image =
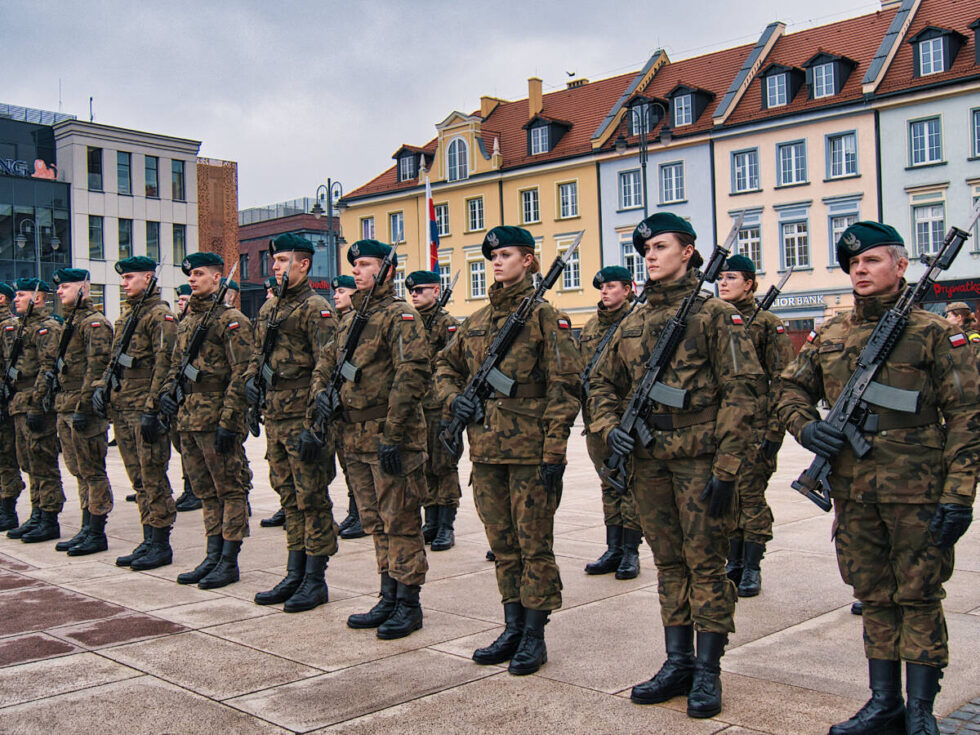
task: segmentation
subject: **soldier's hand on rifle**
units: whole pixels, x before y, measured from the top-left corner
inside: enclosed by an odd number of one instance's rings
[[[105,390],[103,387],[96,387],[93,393],[92,402],[93,408],[97,414],[103,417],[107,417],[107,400]]]
[[[776,457],[782,445],[782,441],[775,441],[768,439],[764,439],[761,448],[761,453],[764,458],[770,460]]]
[[[399,445],[389,445],[379,441],[378,453],[378,457],[381,463],[382,470],[387,474],[392,475],[401,475],[403,468]]]
[[[172,396],[170,392],[163,392],[159,398],[159,405],[161,413],[166,416],[173,417],[177,415],[179,409],[179,405],[176,399]]]
[[[158,439],[160,435],[161,425],[157,413],[142,413],[140,419],[140,428],[143,441],[147,443],[155,443]]]
[[[330,390],[323,390],[315,397],[315,407],[319,420],[325,423],[329,422],[333,412],[333,408],[338,402],[334,391]]]
[[[803,427],[800,437],[800,443],[815,454],[828,460],[840,453],[846,441],[844,433],[825,421],[820,420],[810,422]]]
[[[951,549],[968,529],[972,521],[972,507],[953,503],[940,503],[937,508],[930,524],[930,532],[938,539],[932,543],[942,550]]]
[[[323,446],[323,442],[318,439],[309,429],[303,429],[299,436],[299,449],[300,457],[303,462],[310,463],[316,461]]]
[[[33,432],[38,433],[44,429],[44,414],[28,412],[26,415],[26,422],[29,429]]]
[[[701,495],[701,500],[708,500],[708,516],[712,518],[719,518],[724,516],[730,508],[735,488],[735,480],[721,480],[716,476],[712,476]]]
[[[237,440],[237,435],[233,432],[229,431],[223,427],[219,426],[216,431],[214,441],[215,451],[220,455],[225,455],[230,453],[234,447]]]
[[[618,426],[612,428],[607,436],[607,444],[612,451],[622,456],[627,456],[631,454],[635,447],[635,439],[627,432]]]
[[[75,431],[83,431],[87,429],[91,422],[91,415],[89,414],[77,412],[73,412],[72,417],[72,426]]]
[[[478,407],[475,401],[471,400],[463,394],[459,394],[451,403],[450,408],[453,415],[458,419],[465,424],[470,423],[476,416]]]
[[[57,377],[54,371],[50,370],[46,370],[43,375],[45,382],[49,389],[49,391],[53,391],[57,383]]]
[[[539,465],[538,473],[546,491],[550,494],[556,492],[560,487],[565,468],[565,464],[543,463]]]
[[[256,378],[249,378],[245,384],[244,390],[246,399],[249,404],[257,404],[261,398],[261,393]]]

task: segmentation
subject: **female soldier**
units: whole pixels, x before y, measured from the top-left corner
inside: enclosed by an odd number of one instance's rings
[[[580,360],[572,337],[569,319],[545,301],[539,302],[499,368],[517,383],[514,397],[494,395],[481,407],[460,395],[470,376],[480,367],[486,351],[508,317],[534,289],[532,274],[540,270],[529,231],[504,225],[490,230],[482,245],[483,256],[492,262],[495,283],[490,287],[490,303],[466,319],[436,361],[436,388],[446,416],[454,415],[467,424],[475,503],[494,555],[497,579],[504,608],[505,630],[489,647],[478,649],[472,657],[478,664],[498,664],[510,659],[509,672],[519,675],[534,673],[547,659],[543,632],[550,611],[560,608],[562,586],[553,551],[553,519],[560,497],[567,439],[578,410]]]

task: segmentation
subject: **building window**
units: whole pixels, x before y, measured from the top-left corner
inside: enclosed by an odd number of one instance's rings
[[[87,147],[88,189],[92,191],[103,191],[103,164],[102,166],[103,151],[101,148],[91,147]]]
[[[90,294],[89,298],[94,309],[104,313],[105,309],[104,298],[104,284],[90,284]]]
[[[801,141],[792,143],[777,145],[779,167],[778,184],[784,186],[807,182],[806,147],[805,142]]]
[[[577,194],[577,182],[569,182],[567,183],[559,184],[558,189],[560,206],[559,211],[560,218],[568,218],[578,216],[579,212]]]
[[[972,142],[973,156],[980,157],[980,109],[972,110]]]
[[[937,253],[944,239],[945,225],[944,205],[938,204],[913,207],[913,218],[915,230],[916,255],[931,254]]]
[[[155,221],[146,221],[146,255],[158,263],[160,259],[160,223]]]
[[[118,219],[118,258],[119,260],[133,256],[133,219]]]
[[[398,159],[398,181],[402,182],[417,178],[417,169],[415,165],[416,159],[414,155],[403,156]]]
[[[786,223],[781,224],[783,258],[784,268],[809,268],[810,262],[808,235],[808,226],[806,221]]]
[[[123,195],[132,195],[131,163],[131,153],[127,152],[117,151],[117,186],[118,194]]]
[[[361,239],[375,239],[375,228],[374,217],[366,217],[361,219]]]
[[[394,274],[393,283],[394,291],[396,297],[404,299],[406,295],[405,290],[405,281],[406,275],[403,268],[398,268]]]
[[[562,272],[562,290],[570,290],[581,289],[581,278],[580,251],[576,250],[572,255]],[[558,256],[562,255],[567,250],[567,246],[558,250]]]
[[[186,241],[186,224],[175,224],[172,225],[173,231],[173,263],[177,264],[182,262],[186,256],[187,252]],[[245,277],[240,275],[240,279]]]
[[[674,126],[690,125],[693,121],[693,98],[691,94],[685,94],[675,97],[673,101],[674,117]]]
[[[548,152],[549,148],[549,127],[546,125],[541,125],[531,128],[530,132],[531,148],[531,155],[534,155]]]
[[[176,201],[185,201],[185,162],[182,160],[172,160],[172,199]]]
[[[434,205],[435,219],[437,226],[437,232],[440,237],[450,236],[449,206],[445,203]]]
[[[620,234],[621,254],[621,260],[622,264],[632,275],[634,282],[639,283],[645,283],[647,276],[645,263],[643,258],[636,250],[633,245],[632,238],[632,234],[628,232]]]
[[[145,156],[145,197],[159,198],[159,161],[158,157],[150,156]]]
[[[438,271],[441,289],[443,293],[449,289],[452,281],[451,274],[451,267],[450,263],[440,263],[438,265]]]
[[[736,247],[737,254],[750,258],[759,272],[763,270],[762,264],[761,231],[759,225],[742,227],[737,234]]]
[[[249,256],[246,252],[239,255],[239,276],[241,281],[249,280]]]
[[[830,217],[830,249],[832,262],[836,264],[836,246],[838,242],[847,228],[858,220],[858,215],[856,214],[839,215]]]
[[[522,217],[522,223],[525,224],[540,222],[539,194],[537,188],[521,191]]]
[[[468,231],[476,231],[484,229],[484,210],[482,197],[479,197],[467,200],[467,208],[468,218],[467,216]]]
[[[104,260],[104,221],[102,216],[93,215],[89,215],[88,219],[89,231],[89,259],[94,260]]]
[[[834,95],[835,91],[834,63],[825,63],[813,67],[812,71],[813,85],[813,98],[816,99],[828,97]]]
[[[943,37],[938,37],[918,42],[918,46],[920,77],[945,71],[943,48]]]
[[[940,162],[942,158],[942,145],[940,119],[937,117],[909,122],[909,127],[911,159],[911,166]]]
[[[482,298],[486,297],[486,284],[485,263],[481,259],[480,261],[470,261],[469,266],[470,292],[470,298]]]
[[[827,144],[828,148],[829,174],[828,178],[836,178],[857,175],[857,145],[855,132],[837,135],[828,136]]]
[[[664,164],[660,166],[661,194],[661,203],[679,202],[685,200],[684,169],[683,162]]]
[[[767,107],[772,107],[783,106],[787,104],[787,75],[784,73],[770,75],[766,79],[766,91]]]
[[[641,171],[637,169],[619,172],[619,209],[623,210],[628,209],[638,208],[643,206],[642,186]]]
[[[260,277],[264,278],[270,276],[269,259],[269,251],[264,249],[259,251],[260,259]]]
[[[391,243],[400,243],[405,241],[404,220],[404,215],[401,211],[389,214],[389,235]]]
[[[733,160],[733,191],[737,193],[755,190],[759,189],[759,163],[757,150],[750,150],[732,154]]]
[[[455,138],[449,145],[447,153],[447,181],[453,181],[462,180],[468,178],[468,170],[467,147],[465,141],[460,138]]]

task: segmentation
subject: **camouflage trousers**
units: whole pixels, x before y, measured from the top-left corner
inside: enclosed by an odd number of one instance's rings
[[[634,453],[633,491],[643,532],[652,550],[658,574],[658,585],[662,622],[665,627],[695,625],[701,632],[734,633],[735,587],[725,574],[729,537],[733,524],[731,513],[715,520],[707,515],[707,501],[699,499],[712,474],[712,455],[666,460],[640,458]]]
[[[29,468],[32,506],[36,504],[44,511],[60,513],[65,501],[58,457],[59,447],[56,429],[56,419],[54,413],[44,415],[44,428],[39,434],[28,429],[26,414],[18,414],[13,417],[14,421],[18,456],[26,456]]]
[[[347,488],[347,492],[349,500],[354,498],[353,487],[349,474],[345,455],[343,447],[343,441],[337,441],[336,450],[336,455],[344,477]]]
[[[772,532],[773,516],[771,509],[766,501],[765,494],[770,479],[776,469],[776,458],[768,459],[760,454],[749,460],[743,461],[736,479],[735,522],[734,536],[748,542],[764,545],[773,538]]]
[[[180,435],[181,459],[194,495],[202,502],[204,528],[206,537],[219,536],[228,541],[240,541],[249,535],[248,515],[246,502],[247,494],[241,483],[241,471],[244,457],[238,444],[227,455],[218,454],[214,446],[215,431],[181,431]]]
[[[624,495],[618,495],[606,481],[600,479],[604,521],[605,526],[622,526],[627,529],[636,530],[642,530],[636,510],[635,503],[630,487]],[[587,451],[597,473],[600,477],[604,467],[604,463],[611,453],[608,447],[599,434],[587,433],[586,438]]]
[[[172,527],[176,518],[176,508],[167,472],[171,453],[171,440],[168,432],[161,432],[154,443],[144,443],[140,429],[140,412],[126,411],[112,411],[112,419],[117,445],[136,493],[141,525],[157,528]],[[138,478],[142,480],[141,486],[136,484]]]
[[[457,460],[446,451],[438,437],[441,413],[437,410],[425,411],[428,457],[424,466],[427,491],[423,501],[423,506],[447,506],[458,507],[461,494],[458,472]]]
[[[25,486],[21,475],[21,471],[28,473],[27,456],[18,456],[13,418],[0,422],[0,498],[18,498]]]
[[[76,481],[81,509],[100,516],[108,515],[113,507],[113,497],[106,471],[107,435],[108,421],[97,416],[90,417],[89,427],[80,433],[72,426],[72,412],[57,413],[57,430],[66,467]]]
[[[943,585],[952,575],[954,558],[953,549],[942,551],[933,545],[929,525],[937,504],[866,503],[837,499],[835,503],[834,536],[840,572],[844,582],[853,587],[855,597],[864,603],[863,621],[865,654],[868,658],[909,661],[944,668],[948,662],[948,637],[942,602],[945,597]]]
[[[306,463],[300,458],[299,437],[306,421],[301,417],[276,420],[266,420],[265,427],[267,442],[266,458],[269,463],[271,484],[279,495],[281,506],[284,511],[287,547],[288,551],[303,551],[312,556],[333,556],[338,550],[337,538],[338,528],[334,522],[328,486],[336,474],[332,446],[328,441],[316,462]]]
[[[554,535],[553,531],[554,519],[561,493],[548,493],[540,479],[537,465],[505,465],[474,463],[472,474],[473,489],[477,512],[484,525],[489,544],[496,557],[495,568],[497,581],[503,604],[519,602],[527,609],[556,611],[562,605],[562,582],[553,551]]]
[[[372,536],[379,574],[387,572],[391,578],[405,585],[422,585],[428,568],[421,528],[420,509],[425,490],[425,482],[423,472],[424,453],[402,451],[403,474],[390,475],[382,471],[379,460],[375,454],[346,454],[347,470],[359,511],[363,530]]]

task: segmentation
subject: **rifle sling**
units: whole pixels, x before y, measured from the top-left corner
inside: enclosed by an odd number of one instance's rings
[[[543,383],[529,383],[525,384],[517,384],[513,398],[541,398],[546,397],[547,389],[547,385]],[[508,398],[508,396],[497,394],[497,398]]]
[[[274,384],[267,389],[272,392],[300,389],[309,387],[311,382],[311,376],[306,376],[290,380],[278,380],[274,381]]]
[[[860,430],[865,433],[881,433],[888,430],[918,428],[939,423],[938,410],[934,407],[926,407],[916,414],[897,412],[869,413],[860,426]]]
[[[659,431],[670,431],[712,421],[717,417],[718,406],[710,406],[702,410],[690,413],[668,414],[651,414],[646,419],[646,423],[651,429]]]
[[[183,388],[184,394],[211,393],[224,392],[228,384],[227,380],[214,378],[210,379],[203,379],[196,382],[185,381]]]
[[[62,392],[68,392],[81,390],[83,384],[83,380],[79,378],[74,380],[61,380],[60,383]]]
[[[358,410],[344,411],[341,416],[346,423],[360,423],[372,420],[383,419],[387,417],[388,409],[387,403]]]

